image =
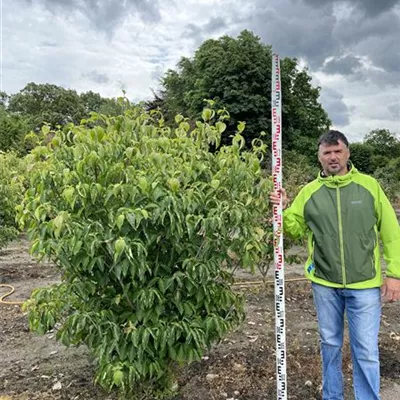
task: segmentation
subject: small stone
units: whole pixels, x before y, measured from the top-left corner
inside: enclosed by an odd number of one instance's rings
[[[52,353],[51,351],[49,355],[51,356],[54,355],[58,353],[58,351],[52,351]]]
[[[242,365],[238,363],[234,363],[233,368],[234,371],[238,372],[242,372],[246,370],[246,368]]]
[[[206,375],[206,379],[209,383],[210,382],[214,380],[220,376],[216,374],[208,374]]]
[[[400,341],[400,335],[398,335],[394,332],[391,332],[390,335],[389,335],[392,340]]]
[[[235,392],[234,390],[234,395],[237,396],[241,393],[240,392],[236,390]]]
[[[223,398],[227,398],[228,396],[229,395],[225,392],[222,392],[220,393]]]
[[[57,391],[62,389],[62,385],[61,382],[57,381],[56,384],[55,382],[52,388],[52,390]]]
[[[305,382],[305,386],[310,387],[312,386],[312,382],[308,380]]]
[[[45,375],[41,375],[40,378],[45,379],[50,379],[50,376]]]

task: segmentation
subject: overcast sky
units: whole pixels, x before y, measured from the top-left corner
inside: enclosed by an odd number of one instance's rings
[[[2,9],[2,89],[9,94],[18,92],[29,82],[56,84],[82,92],[92,90],[108,97],[121,96],[121,89],[126,90],[128,97],[135,101],[151,98],[151,88],[158,89],[158,79],[168,68],[174,68],[182,56],[191,56],[204,40],[228,34],[235,37],[244,29],[251,30],[282,56],[298,57],[302,65],[308,66],[314,84],[322,87],[321,101],[336,127],[346,133],[352,141],[358,140],[374,128],[386,128],[400,134],[400,0],[251,0],[162,0],[1,0]]]

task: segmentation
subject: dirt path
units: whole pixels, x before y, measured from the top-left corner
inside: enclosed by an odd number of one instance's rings
[[[174,400],[207,400],[215,399],[262,400],[275,398],[275,376],[273,290],[272,285],[266,289],[245,289],[247,318],[243,325],[211,350],[202,360],[182,370],[178,377],[180,394]],[[48,400],[52,399],[79,400],[115,400],[118,396],[106,393],[92,383],[94,365],[85,348],[66,348],[55,340],[55,331],[40,337],[29,332],[26,317],[18,306],[0,305],[0,397],[22,400]],[[287,283],[287,323],[289,399],[320,399],[320,360],[319,356],[317,326],[309,282]],[[46,286],[57,282],[59,278],[56,269],[50,264],[39,265],[27,254],[28,243],[22,239],[0,253],[0,283],[10,283],[17,289],[12,299],[26,299],[34,288]],[[395,339],[400,333],[400,303],[384,306],[380,338],[382,387],[382,400],[398,400],[400,396],[400,341]],[[349,352],[346,344],[344,360],[347,386],[347,399],[351,399],[351,371]],[[302,267],[287,267],[287,273],[292,277],[301,277]],[[247,274],[241,274],[242,279],[255,279]]]

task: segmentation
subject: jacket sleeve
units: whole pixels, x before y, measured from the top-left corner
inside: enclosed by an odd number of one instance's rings
[[[378,227],[383,245],[384,258],[387,264],[386,276],[400,279],[400,229],[396,214],[391,204],[381,187],[379,185],[378,208]]]
[[[304,208],[306,201],[306,191],[304,187],[296,197],[293,202],[291,206],[284,211],[283,216],[283,220],[284,232],[293,239],[298,239],[304,237],[308,229],[305,221],[304,214]]]

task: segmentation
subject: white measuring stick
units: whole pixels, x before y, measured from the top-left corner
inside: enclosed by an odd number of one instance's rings
[[[280,204],[273,206],[274,253],[275,279],[275,293],[276,357],[277,389],[277,400],[287,400],[286,363],[285,311],[284,265],[283,235],[282,198],[281,192],[282,186],[282,114],[280,66],[280,60],[278,55],[274,54],[272,58],[272,78],[271,97],[272,119],[272,172],[274,191],[279,191],[280,195]]]

